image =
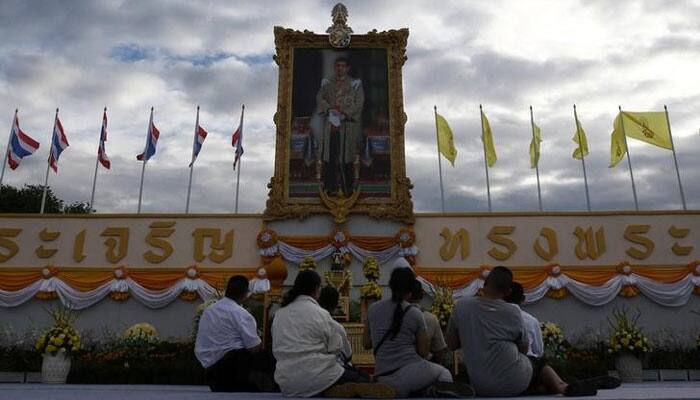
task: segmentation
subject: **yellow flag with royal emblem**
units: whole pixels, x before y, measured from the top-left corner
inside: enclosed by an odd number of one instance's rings
[[[665,112],[634,112],[622,111],[622,121],[625,135],[651,144],[660,147],[667,149],[672,150],[671,137],[668,123]]]
[[[535,168],[538,164],[540,156],[540,147],[542,140],[541,135],[541,131],[540,127],[533,123],[533,137],[530,144],[529,152],[530,154],[531,168]]]
[[[627,151],[626,141],[623,133],[620,114],[619,113],[614,122],[614,128],[611,134],[611,159],[610,163],[609,168],[615,167],[624,157]]]
[[[584,130],[579,120],[576,117],[576,131],[572,139],[572,140],[578,145],[571,156],[575,159],[581,159],[589,154],[589,150],[586,135]]]
[[[437,138],[439,151],[445,158],[451,162],[452,166],[454,166],[454,162],[456,158],[457,152],[454,143],[453,134],[449,125],[443,116],[436,113]]]
[[[496,164],[497,158],[491,128],[488,120],[485,114],[481,111],[482,127],[482,140],[484,147],[484,151],[488,166],[491,167]]]

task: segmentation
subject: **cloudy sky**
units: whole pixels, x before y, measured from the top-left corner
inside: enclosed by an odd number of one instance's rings
[[[347,1],[349,24],[356,33],[405,27],[410,29],[404,76],[404,96],[408,122],[406,126],[406,161],[417,211],[438,211],[440,202],[432,105],[449,120],[459,152],[454,169],[443,161],[446,207],[450,211],[483,211],[487,209],[478,106],[482,102],[493,129],[499,160],[490,173],[494,210],[537,210],[535,170],[529,170],[530,104],[544,137],[540,169],[544,208],[550,210],[582,210],[586,207],[580,162],[571,158],[574,124],[572,106],[575,102],[592,150],[587,162],[592,209],[634,209],[634,205],[626,161],[609,170],[609,136],[618,105],[630,111],[661,110],[668,104],[680,170],[689,208],[700,208],[700,103],[700,1],[448,1],[439,3],[424,1]],[[19,108],[21,128],[43,144],[38,152],[23,161],[18,171],[7,171],[4,184],[43,184],[54,110],[57,106],[71,145],[61,156],[58,175],[51,173],[49,184],[66,201],[89,201],[102,109],[107,105],[110,121],[107,148],[113,167],[99,172],[95,205],[99,212],[136,212],[141,164],[134,158],[143,149],[150,106],[155,106],[155,121],[161,132],[158,152],[145,171],[144,212],[184,212],[196,105],[202,105],[201,123],[210,132],[196,165],[191,208],[193,212],[232,212],[234,205],[235,177],[232,170],[231,130],[237,125],[242,102],[246,104],[245,125],[246,144],[241,177],[241,212],[262,212],[267,194],[266,186],[273,172],[275,128],[272,119],[277,103],[277,65],[273,62],[275,25],[323,33],[331,23],[330,11],[335,1],[48,1],[2,0],[0,13],[0,143],[5,146],[15,108]],[[629,143],[641,209],[679,209],[680,199],[671,152],[641,143]]]

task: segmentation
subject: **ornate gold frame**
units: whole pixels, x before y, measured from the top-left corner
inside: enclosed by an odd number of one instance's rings
[[[289,154],[290,142],[293,65],[294,49],[299,48],[333,49],[329,41],[329,35],[322,35],[307,31],[303,32],[279,27],[274,28],[276,51],[275,60],[279,67],[278,106],[274,118],[276,129],[276,146],[274,175],[268,184],[269,194],[264,215],[267,220],[294,218],[304,218],[312,214],[331,213],[339,224],[346,218],[337,218],[340,211],[333,209],[333,203],[316,198],[311,199],[289,198]],[[363,35],[352,35],[348,49],[373,48],[385,49],[387,53],[391,174],[391,195],[389,199],[367,198],[359,200],[343,213],[365,214],[377,218],[386,218],[409,223],[414,222],[413,205],[410,192],[413,186],[406,176],[404,148],[404,127],[407,120],[403,105],[402,68],[407,58],[405,54],[409,30],[403,29],[379,32],[375,30]]]

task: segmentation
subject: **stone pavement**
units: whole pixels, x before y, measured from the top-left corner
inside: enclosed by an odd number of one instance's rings
[[[0,384],[0,400],[180,400],[210,400],[225,399],[229,400],[246,399],[253,399],[262,400],[283,398],[280,394],[232,393],[211,393],[206,386],[142,385],[60,385],[38,384]],[[673,400],[700,399],[700,382],[651,382],[636,384],[625,384],[617,389],[600,391],[597,397],[582,397],[578,399],[631,400]],[[524,399],[531,400],[551,399],[556,396],[532,396]],[[488,400],[498,400],[496,397]]]

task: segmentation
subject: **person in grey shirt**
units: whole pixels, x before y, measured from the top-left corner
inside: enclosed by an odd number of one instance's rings
[[[458,301],[452,314],[447,330],[449,347],[454,350],[461,348],[472,386],[478,396],[515,396],[528,393],[528,389],[543,385],[549,393],[573,396],[594,395],[598,392],[593,382],[578,381],[568,384],[561,379],[552,368],[546,365],[535,368],[526,355],[528,348],[528,340],[519,308],[502,300],[510,293],[512,281],[512,272],[505,267],[499,266],[491,270],[484,283],[483,296],[472,298],[464,298]]]
[[[425,359],[429,354],[425,320],[420,310],[407,302],[411,295],[415,277],[410,268],[396,268],[392,272],[389,284],[392,291],[392,297],[372,304],[368,310],[364,333],[364,345],[366,349],[373,349],[375,360],[375,377],[378,382],[389,384],[394,388],[397,397],[406,397],[415,392],[424,390],[426,395],[433,396],[468,397],[473,395],[473,391],[467,385],[454,383],[449,370]]]

